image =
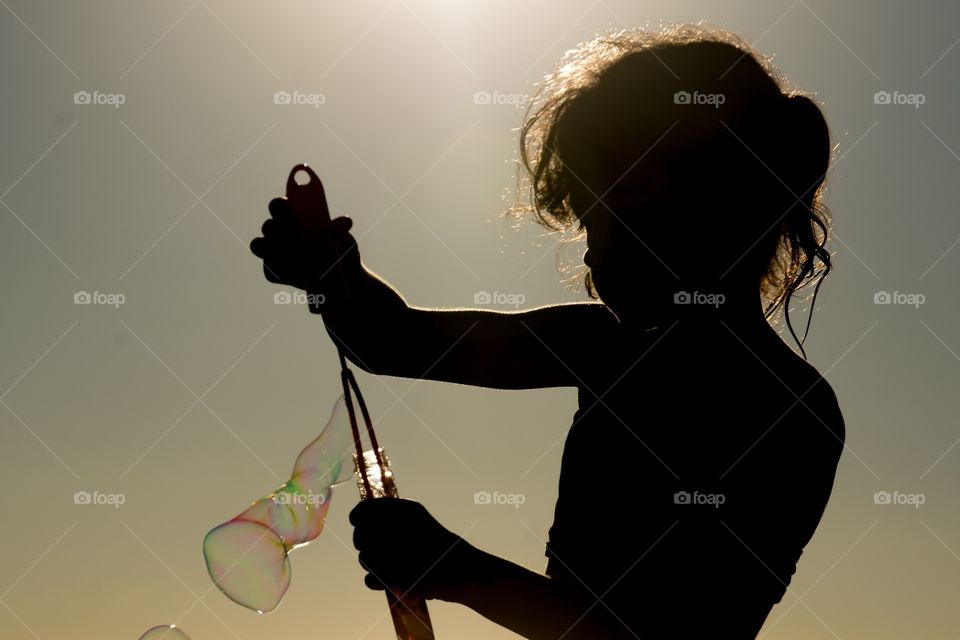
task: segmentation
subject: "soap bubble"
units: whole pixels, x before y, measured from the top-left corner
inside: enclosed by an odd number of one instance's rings
[[[190,637],[175,625],[158,625],[147,630],[144,634],[140,636],[139,640],[190,640]]]
[[[322,531],[333,487],[353,478],[352,454],[354,443],[345,401],[340,395],[327,423],[319,436],[303,449],[296,460],[290,479],[270,494],[256,501],[245,511],[208,532],[203,543],[203,552],[209,574],[219,589],[233,601],[263,614],[276,608],[289,586],[291,574],[288,552],[314,540]]]

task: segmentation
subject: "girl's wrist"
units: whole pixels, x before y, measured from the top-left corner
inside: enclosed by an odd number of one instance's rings
[[[446,565],[443,578],[438,583],[435,592],[429,598],[466,605],[478,589],[483,589],[495,570],[495,557],[474,547],[462,538],[450,549],[442,564]]]

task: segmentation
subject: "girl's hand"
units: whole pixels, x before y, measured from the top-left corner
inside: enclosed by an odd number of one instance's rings
[[[445,528],[418,502],[397,498],[375,498],[361,501],[350,513],[350,521],[354,526],[353,544],[359,551],[359,563],[368,573],[365,577],[365,584],[373,590],[384,590],[386,585],[420,597],[453,600],[455,591],[469,579],[471,551],[475,551],[465,540]]]
[[[251,252],[263,260],[263,268],[266,279],[271,282],[285,284],[304,289],[311,293],[325,293],[342,277],[341,272],[354,273],[360,264],[356,241],[349,233],[353,221],[347,217],[339,217],[332,220],[320,237],[308,237],[297,223],[287,198],[277,198],[269,203],[270,218],[263,223],[262,230],[263,236],[254,239],[250,245]]]

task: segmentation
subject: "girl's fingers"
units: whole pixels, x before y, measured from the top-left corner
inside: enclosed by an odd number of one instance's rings
[[[269,218],[264,221],[261,228],[261,232],[264,237],[268,236],[272,233],[276,232],[279,225],[277,220],[273,218]]]
[[[362,568],[371,573],[376,574],[380,573],[383,564],[382,559],[383,554],[379,552],[370,550],[363,550],[358,555],[358,560]]]
[[[382,546],[384,536],[382,530],[374,527],[354,527],[353,542],[356,549],[361,551],[364,550],[376,549]]]
[[[367,574],[364,578],[365,585],[370,589],[375,590],[384,591],[386,588],[379,579],[372,574]]]
[[[332,220],[331,223],[333,230],[337,233],[344,233],[349,232],[352,227],[353,222],[352,219],[346,216],[342,216]]]
[[[252,240],[250,244],[250,249],[253,254],[262,259],[264,259],[268,252],[266,239],[262,237],[257,237]]]
[[[270,282],[279,284],[283,283],[279,275],[280,274],[275,273],[264,261],[263,267],[264,275],[266,279]]]
[[[268,204],[268,210],[273,218],[279,221],[293,221],[293,213],[289,201],[285,198],[275,198]]]

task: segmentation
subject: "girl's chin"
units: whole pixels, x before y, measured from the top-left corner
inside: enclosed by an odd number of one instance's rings
[[[600,299],[609,310],[613,312],[622,323],[625,319],[635,317],[637,309],[631,305],[625,304],[623,300],[613,296],[604,296],[598,292]]]

